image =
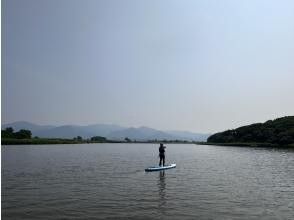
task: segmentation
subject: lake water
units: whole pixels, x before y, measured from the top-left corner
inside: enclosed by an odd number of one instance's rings
[[[144,168],[158,163],[158,145],[154,144],[86,144],[82,145],[53,145],[31,146],[2,146],[2,219],[9,219],[146,219],[273,219],[294,219],[294,151],[285,149],[274,149],[235,147],[203,146],[184,144],[167,144],[166,163],[177,163],[177,168],[160,172],[145,173]]]

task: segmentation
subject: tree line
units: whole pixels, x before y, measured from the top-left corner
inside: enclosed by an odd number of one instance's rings
[[[11,127],[9,127],[1,131],[1,137],[4,139],[32,139],[32,133],[30,130],[22,129],[16,132],[13,131],[15,130]],[[90,141],[93,142],[106,142],[108,141],[107,138],[99,136],[95,136],[90,138],[91,139],[83,139],[81,136],[77,136],[72,139],[73,141],[82,142]],[[39,139],[38,137],[34,137],[34,139]],[[60,139],[59,137],[58,139]]]
[[[2,138],[15,139],[31,139],[32,135],[31,131],[30,130],[22,129],[16,132],[14,132],[13,128],[9,127],[4,130],[1,130],[1,136]]]

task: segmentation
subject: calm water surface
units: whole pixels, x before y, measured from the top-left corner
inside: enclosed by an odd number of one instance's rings
[[[158,146],[154,144],[87,144],[83,145],[6,146],[2,147],[2,219],[158,219],[288,219],[294,219],[294,150],[230,147],[205,146],[172,144],[167,145],[166,163],[177,163],[177,168],[161,172],[144,173],[144,168],[158,163]]]

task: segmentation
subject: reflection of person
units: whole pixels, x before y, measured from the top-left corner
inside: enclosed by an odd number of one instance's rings
[[[166,147],[161,143],[160,142],[159,153],[160,161],[159,162],[159,166],[161,166],[162,162],[164,167],[165,165],[165,149]]]
[[[159,191],[159,208],[161,215],[161,216],[165,216],[166,212],[165,214],[166,206],[166,191],[165,193],[166,186],[165,177],[166,179],[165,175],[165,171],[163,170],[164,171],[160,171],[159,176],[158,186],[159,190],[158,193]]]

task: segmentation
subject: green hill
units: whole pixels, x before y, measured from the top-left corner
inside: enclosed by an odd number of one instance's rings
[[[245,126],[237,128],[238,129],[229,130],[211,135],[207,140],[208,143],[265,143],[277,145],[289,145],[294,143],[294,116],[288,116],[280,118],[274,120],[270,120],[264,123],[258,123]]]

